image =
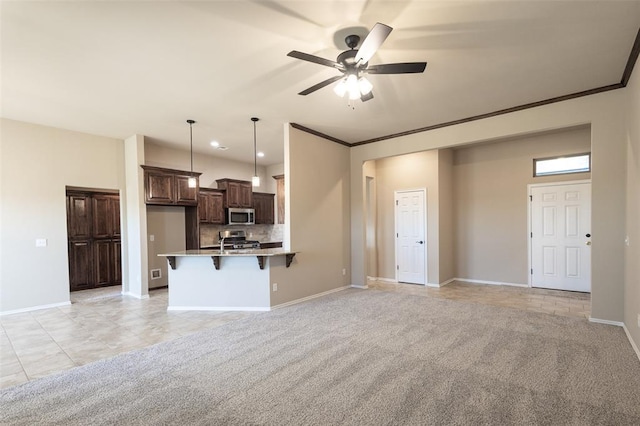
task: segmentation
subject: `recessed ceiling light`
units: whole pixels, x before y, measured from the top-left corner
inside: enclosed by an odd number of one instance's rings
[[[219,150],[226,150],[229,148],[225,146],[220,146],[216,148]]]
[[[257,155],[259,157],[263,157],[266,155],[262,152],[258,152]]]
[[[219,142],[215,141],[211,141],[210,144],[212,147],[217,148],[220,146]]]

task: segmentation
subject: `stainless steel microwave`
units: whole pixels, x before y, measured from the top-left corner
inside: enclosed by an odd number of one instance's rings
[[[231,225],[251,225],[255,224],[255,210],[252,208],[227,208],[226,211],[226,224]]]

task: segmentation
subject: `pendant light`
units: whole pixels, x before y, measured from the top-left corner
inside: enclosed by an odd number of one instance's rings
[[[252,178],[252,186],[255,187],[259,187],[260,185],[260,179],[258,175],[257,174],[257,154],[256,131],[256,123],[260,119],[256,117],[252,117],[251,120],[253,122],[254,134],[254,175]]]
[[[197,122],[191,119],[188,119],[187,122],[189,124],[190,130],[190,161],[191,165],[190,169],[191,173],[190,177],[188,179],[188,187],[191,188],[196,188],[197,186],[197,182],[196,177],[193,176],[193,153],[192,130],[192,125],[196,123]]]

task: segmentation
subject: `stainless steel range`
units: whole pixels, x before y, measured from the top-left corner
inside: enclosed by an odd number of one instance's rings
[[[246,234],[244,230],[229,230],[225,231],[219,231],[219,239],[221,248],[228,249],[259,249],[260,245],[259,241],[251,240],[246,240]]]

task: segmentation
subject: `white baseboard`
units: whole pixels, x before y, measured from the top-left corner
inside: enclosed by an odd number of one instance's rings
[[[277,309],[296,304],[300,303],[320,297],[333,293],[344,290],[352,286],[342,286],[344,287],[339,287],[335,289],[330,290],[309,296],[280,304],[272,306],[271,309]]]
[[[221,307],[203,306],[199,307],[183,306],[169,306],[166,311],[269,311],[272,309],[268,307]]]
[[[640,350],[634,341],[624,322],[607,320],[589,317],[590,322],[602,324],[622,327],[626,335],[628,340],[632,347],[639,360],[640,360]]]
[[[624,323],[623,322],[607,320],[595,318],[590,316],[589,318],[589,322],[616,326],[623,327]]]
[[[121,291],[123,292],[120,293],[124,296],[134,297],[135,298],[140,300],[149,299],[149,295],[148,294],[144,295],[138,295],[134,293]]]
[[[377,281],[396,284],[399,282],[397,280],[393,279],[377,277],[373,277],[372,280]]]
[[[498,285],[529,288],[528,284],[501,282],[481,280],[477,280],[464,278],[455,278],[447,282],[447,283],[451,282],[456,281],[466,282],[475,284]]]
[[[632,338],[632,337],[625,324],[623,322],[622,326],[628,339],[638,358],[640,361],[640,350]]]
[[[367,289],[370,287],[367,285],[355,285],[353,284],[349,286],[350,288]]]
[[[57,303],[53,304],[41,305],[13,310],[0,312],[0,316],[9,315],[13,314],[29,312],[39,310],[52,308],[71,305],[70,300],[65,302]]]

